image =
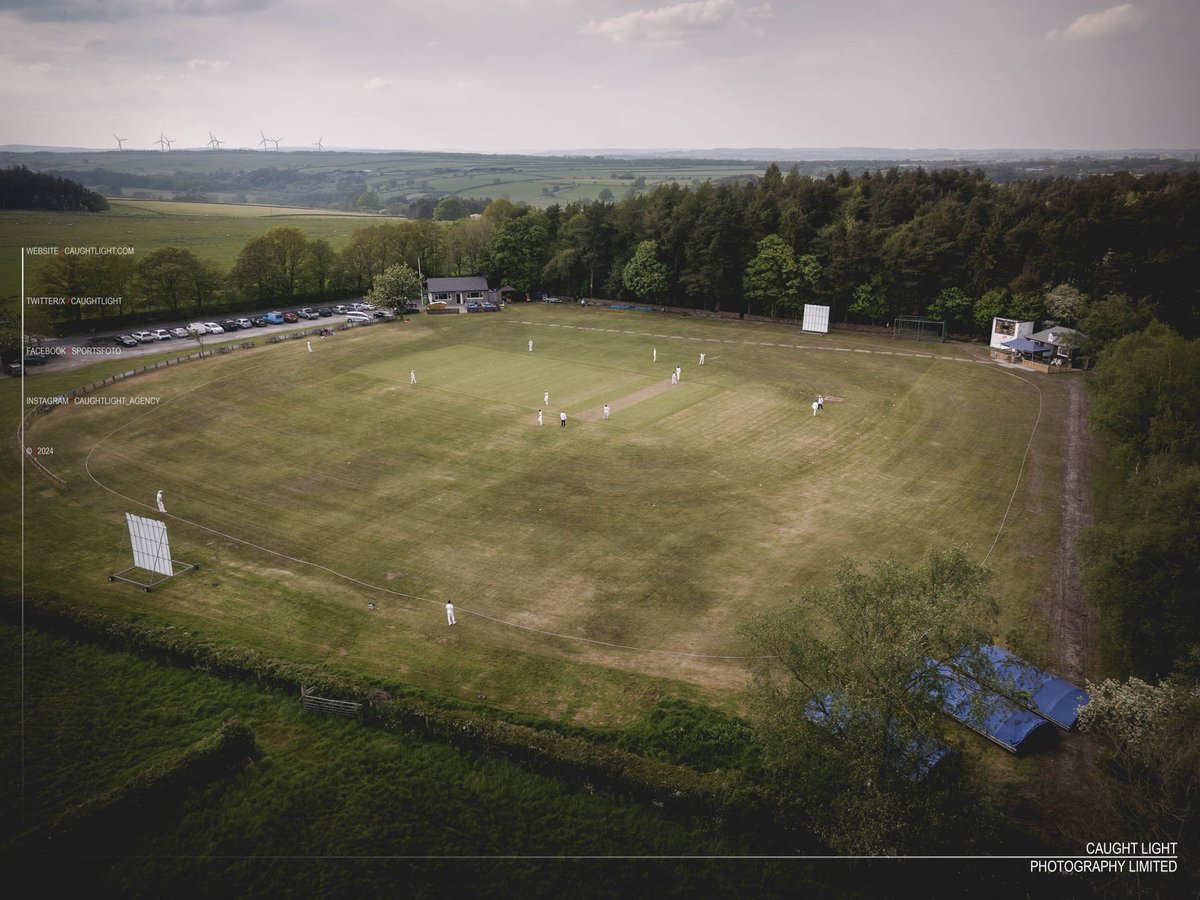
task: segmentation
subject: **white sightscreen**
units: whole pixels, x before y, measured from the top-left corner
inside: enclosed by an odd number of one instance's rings
[[[829,327],[829,317],[830,307],[821,305],[805,304],[804,308],[802,330],[823,333],[828,333]]]
[[[170,577],[174,575],[165,522],[146,518],[127,513],[126,517],[132,546],[134,566]]]

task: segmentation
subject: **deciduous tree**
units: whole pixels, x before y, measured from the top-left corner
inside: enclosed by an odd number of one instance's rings
[[[754,668],[753,692],[757,722],[768,760],[780,784],[800,797],[811,823],[835,849],[844,852],[890,853],[927,839],[936,819],[935,802],[923,782],[913,779],[913,751],[941,730],[941,698],[947,689],[936,662],[949,660],[982,678],[994,680],[994,670],[978,650],[990,640],[998,608],[986,589],[990,572],[969,559],[964,548],[930,551],[913,567],[892,559],[872,563],[866,570],[849,560],[842,563],[831,586],[805,589],[793,602],[750,621],[741,629],[760,655]],[[811,719],[813,709],[822,710],[819,723]]]

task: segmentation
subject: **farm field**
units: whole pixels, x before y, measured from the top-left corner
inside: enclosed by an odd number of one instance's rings
[[[1032,611],[1053,587],[1062,471],[1061,382],[978,362],[978,347],[903,343],[864,334],[803,335],[792,328],[631,312],[521,304],[495,316],[442,316],[353,330],[306,347],[299,341],[229,355],[129,379],[105,391],[109,397],[157,397],[157,406],[77,405],[38,420],[29,441],[54,450],[45,462],[72,485],[62,496],[29,477],[25,499],[25,585],[296,658],[322,660],[347,671],[375,673],[447,694],[589,725],[626,723],[662,695],[684,696],[737,710],[753,648],[738,637],[738,623],[829,577],[840,558],[919,557],[927,547],[963,541],[995,570],[1004,634],[1015,628],[1035,650],[1046,634]],[[149,594],[104,579],[129,564],[123,512],[151,514],[155,490],[164,490],[174,557],[202,567]],[[26,389],[45,396],[90,381],[100,370],[26,379]],[[20,402],[11,380],[0,397],[8,410]],[[446,626],[445,601],[457,606],[459,626]],[[828,400],[816,418],[808,405],[819,392]],[[797,609],[819,629],[821,609]],[[683,366],[682,384],[668,384],[673,366]],[[545,426],[534,419],[548,389]]]
[[[335,192],[339,185],[354,184],[354,191],[375,190],[385,204],[425,197],[505,198],[538,206],[582,200],[595,201],[606,188],[619,198],[642,177],[641,191],[670,180],[685,184],[763,173],[766,162],[671,159],[609,159],[601,157],[551,157],[515,154],[313,151],[260,152],[245,150],[179,150],[166,153],[145,150],[0,154],[0,164],[23,164],[37,170],[49,169],[113,196],[116,189],[126,198],[145,196],[168,197],[191,189],[216,200],[286,204],[315,191]],[[116,176],[135,176],[148,181],[122,187],[126,180]],[[256,172],[265,173],[263,179],[241,177]]]
[[[353,231],[382,220],[379,216],[356,216],[329,211],[252,205],[112,200],[110,211],[98,213],[60,213],[7,210],[0,212],[0,297],[14,299],[20,296],[21,246],[104,245],[129,245],[135,247],[135,261],[166,245],[189,249],[202,258],[214,260],[229,268],[247,241],[276,226],[298,227],[310,238],[326,238],[336,251],[346,245]],[[26,265],[26,278],[30,280],[37,259],[29,259]]]

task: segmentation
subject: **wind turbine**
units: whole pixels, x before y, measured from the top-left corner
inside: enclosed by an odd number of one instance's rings
[[[320,137],[317,142],[312,145],[317,148],[318,152],[323,152],[323,145],[322,143],[323,135],[321,139]]]
[[[123,141],[127,139],[117,137],[114,132],[113,137],[118,141],[118,150],[121,151],[123,150]]]
[[[274,143],[276,151],[279,151],[279,143],[280,139],[276,138],[271,138],[270,141]]]
[[[212,132],[209,132],[210,138],[208,145],[211,149],[219,151],[221,146],[224,142],[216,139]]]
[[[154,142],[158,144],[161,150],[169,152],[173,142],[169,139],[165,138],[164,134],[160,130],[160,137],[158,141]]]

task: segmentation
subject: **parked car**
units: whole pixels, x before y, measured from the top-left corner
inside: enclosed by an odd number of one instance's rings
[[[156,340],[162,341],[171,339],[171,334],[165,329],[160,328],[150,331]]]
[[[157,340],[155,336],[150,331],[137,331],[132,333],[132,337],[140,343],[151,343]]]
[[[269,324],[273,325],[284,324],[284,319],[282,313],[276,311],[272,311],[263,316],[264,320]]]
[[[266,327],[268,323],[263,317],[255,317],[251,320],[253,327]]]
[[[376,306],[370,302],[362,302],[356,305],[363,311],[374,311],[376,308]]]
[[[187,330],[203,335],[208,333],[208,329],[206,323],[198,323],[192,323],[187,326]]]
[[[209,334],[220,334],[224,333],[224,327],[216,322],[207,322],[203,324]]]
[[[498,312],[499,308],[497,305],[487,301],[486,301],[481,304],[481,311],[488,312]]]
[[[406,314],[420,314],[420,306],[417,304],[413,304],[411,303],[406,305],[404,310]]]
[[[315,309],[309,308],[302,308],[298,313],[299,318],[302,318],[308,320],[316,319],[319,317],[319,313]]]
[[[113,338],[115,344],[124,347],[138,347],[139,341],[130,335],[119,335]]]
[[[368,324],[372,322],[373,318],[369,313],[358,311],[349,311],[346,315],[346,322],[356,324]]]
[[[249,329],[253,327],[251,320],[247,317],[242,317],[236,320],[238,327],[242,329]]]
[[[298,313],[291,311],[284,311],[283,316],[284,322],[289,323],[295,323],[299,321]]]
[[[480,312],[481,308],[479,303],[473,301],[466,304],[466,308],[468,313],[475,313]]]
[[[329,317],[333,315],[333,310],[329,307],[322,307],[317,310],[320,317]]]
[[[170,333],[174,338],[189,338],[189,333],[187,329],[180,326],[180,327],[171,328]]]
[[[376,310],[371,314],[376,318],[389,320],[395,318],[395,313],[393,310],[386,308]]]
[[[236,320],[224,320],[219,323],[226,332],[234,332],[240,329],[240,327]]]

